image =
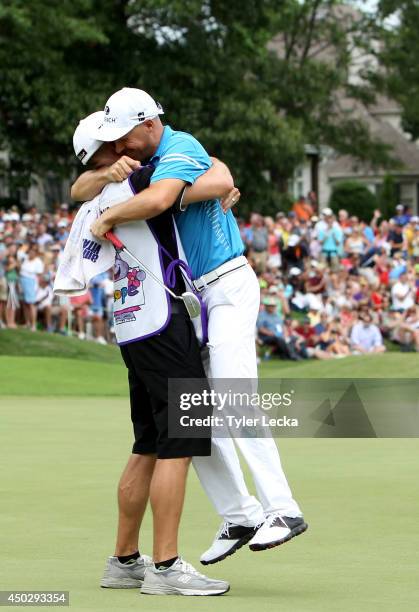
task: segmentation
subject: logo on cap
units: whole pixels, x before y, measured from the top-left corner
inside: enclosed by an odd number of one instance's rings
[[[106,105],[104,111],[107,116],[110,112],[110,109],[108,105]]]
[[[81,162],[87,154],[87,151],[85,149],[81,149],[77,155],[77,157]]]
[[[139,120],[143,120],[145,115],[145,113],[143,112],[139,112],[138,114],[138,118]]]

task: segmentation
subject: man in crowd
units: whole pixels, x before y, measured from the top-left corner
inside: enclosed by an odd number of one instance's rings
[[[380,331],[377,326],[373,324],[371,315],[367,312],[362,312],[359,316],[359,320],[353,327],[351,333],[351,341],[353,350],[363,354],[366,353],[383,353],[386,349],[384,345]]]
[[[278,353],[280,357],[294,360],[298,360],[298,356],[292,345],[287,342],[284,333],[284,322],[277,312],[277,300],[272,296],[263,299],[264,310],[259,313],[257,323],[258,337],[262,344],[271,347],[274,351]]]

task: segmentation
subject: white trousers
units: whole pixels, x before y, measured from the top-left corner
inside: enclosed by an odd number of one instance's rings
[[[246,485],[235,445],[231,438],[213,438],[211,457],[193,457],[193,464],[203,488],[219,514],[225,521],[246,526],[254,526],[262,522],[267,514],[274,512],[293,517],[301,515],[300,509],[293,497],[282,467],[277,447],[273,438],[236,438],[235,441],[250,469],[255,483],[258,499],[250,495]],[[209,321],[209,369],[208,374],[209,378],[257,379],[257,364],[255,340],[255,330],[260,301],[260,290],[256,275],[249,265],[227,275],[201,293],[208,309]]]

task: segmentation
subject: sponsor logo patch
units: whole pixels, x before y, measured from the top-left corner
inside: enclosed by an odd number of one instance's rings
[[[77,155],[77,157],[81,162],[87,154],[87,151],[85,149],[81,149]]]
[[[91,261],[94,263],[97,261],[102,245],[92,240],[84,239],[83,242],[83,258]]]

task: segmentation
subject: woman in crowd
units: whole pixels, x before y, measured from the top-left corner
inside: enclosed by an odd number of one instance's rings
[[[22,292],[23,307],[26,326],[34,332],[36,329],[37,311],[35,303],[38,286],[38,276],[44,272],[44,264],[39,256],[38,249],[35,245],[31,245],[28,250],[26,257],[24,257],[20,267],[20,284]]]

